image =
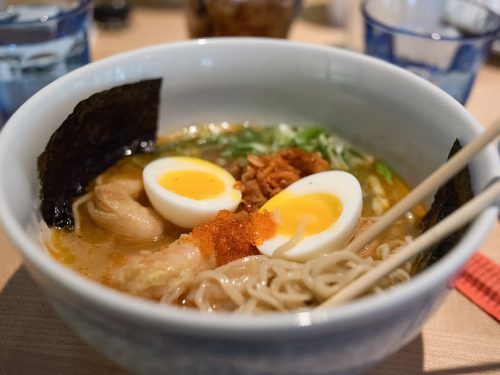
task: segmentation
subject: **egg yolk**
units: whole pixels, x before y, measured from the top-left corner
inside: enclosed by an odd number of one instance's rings
[[[199,170],[174,170],[166,173],[159,177],[158,182],[162,187],[176,194],[195,200],[204,200],[216,197],[225,191],[225,186],[222,180],[217,176],[215,174]]]
[[[262,206],[260,210],[266,210],[277,215],[278,224],[277,233],[281,235],[290,236],[294,235],[301,230],[304,236],[308,236],[316,234],[325,230],[335,223],[341,215],[343,207],[342,203],[338,197],[332,194],[326,193],[315,193],[299,195],[294,195],[288,192],[282,192],[274,197]]]

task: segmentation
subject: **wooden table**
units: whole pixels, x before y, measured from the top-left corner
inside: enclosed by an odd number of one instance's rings
[[[9,243],[1,227],[0,230],[0,375],[48,374],[126,374],[125,370],[120,369],[84,343],[70,331],[45,302],[39,288],[34,284],[21,266],[22,260]],[[500,325],[456,291],[452,291],[438,311],[425,326],[419,337],[369,374],[376,375],[434,374],[500,374]],[[137,7],[132,13],[129,27],[120,31],[92,31],[93,58],[99,59],[124,51],[149,45],[186,39],[187,35],[182,10],[145,8]],[[500,58],[496,57],[481,69],[467,107],[470,112],[485,126],[500,118]],[[305,10],[304,17],[295,24],[290,35],[290,39],[330,45],[342,45],[345,39],[343,32],[324,24],[324,7],[321,1],[310,1]],[[482,252],[500,263],[500,226],[497,225],[481,248]]]

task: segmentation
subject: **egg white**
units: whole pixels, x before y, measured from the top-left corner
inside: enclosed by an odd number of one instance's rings
[[[279,257],[297,261],[305,261],[321,254],[338,250],[344,247],[351,238],[361,216],[363,203],[361,186],[358,181],[352,174],[341,171],[328,171],[314,174],[296,181],[277,195],[287,192],[297,196],[314,193],[326,193],[335,195],[342,202],[342,212],[335,222],[321,232],[304,237],[294,246]],[[277,234],[257,247],[262,254],[273,256],[274,251],[291,240],[293,236]]]
[[[165,157],[154,161],[148,164],[143,171],[143,179],[146,193],[154,209],[167,220],[181,227],[192,228],[199,224],[207,222],[214,218],[219,211],[223,210],[234,211],[238,206],[241,200],[241,192],[233,187],[236,181],[231,174],[222,168],[212,163],[201,159],[186,157]],[[212,198],[199,200],[186,197],[175,193],[166,189],[159,184],[158,179],[166,173],[172,171],[181,171],[184,170],[197,170],[209,173],[217,177],[223,182],[224,188],[222,193]]]

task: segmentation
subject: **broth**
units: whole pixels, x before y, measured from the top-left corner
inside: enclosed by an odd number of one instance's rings
[[[116,271],[124,267],[131,258],[158,253],[189,231],[169,223],[159,237],[151,240],[129,240],[104,229],[92,220],[86,203],[91,199],[95,186],[122,179],[142,180],[143,169],[150,162],[160,157],[172,155],[188,155],[211,161],[229,170],[246,167],[248,155],[272,153],[288,147],[286,142],[281,139],[276,140],[278,135],[282,136],[289,130],[294,132],[296,140],[302,134],[304,139],[309,128],[298,130],[288,127],[281,134],[275,133],[270,143],[272,128],[266,128],[244,124],[212,124],[187,128],[175,133],[166,135],[158,141],[157,152],[150,154],[140,154],[127,157],[121,160],[102,174],[88,186],[86,196],[80,198],[75,209],[78,219],[74,230],[51,228],[45,240],[49,252],[55,259],[90,279],[123,290],[128,288],[111,280]],[[326,135],[327,141],[321,143],[321,133],[314,138],[306,139],[309,143],[294,145],[309,152],[320,152],[329,162],[332,168],[345,170],[351,173],[359,180],[363,194],[363,205],[362,218],[367,222],[372,218],[382,215],[385,211],[403,198],[410,190],[409,186],[385,163],[378,160],[330,134]],[[425,212],[423,206],[419,206],[361,252],[362,258],[369,258],[374,262],[381,261],[405,241],[404,239],[417,234],[420,221]],[[184,292],[180,295],[176,295],[172,302],[186,306],[196,306],[195,298],[185,298],[190,293]],[[229,309],[230,303],[208,303],[206,310]],[[146,207],[151,207],[146,194],[142,193],[136,200]],[[127,290],[142,297],[158,299],[150,295]],[[396,247],[388,245],[384,248],[383,244],[389,244],[396,239],[400,241]],[[263,262],[261,258],[256,262]],[[320,139],[316,145],[316,139]]]

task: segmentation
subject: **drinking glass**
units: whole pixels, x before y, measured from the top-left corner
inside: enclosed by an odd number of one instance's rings
[[[463,104],[465,103],[469,95],[479,67],[488,55],[496,33],[500,27],[499,17],[486,7],[472,0],[366,0],[361,4],[365,23],[365,51],[369,54],[405,68],[432,82]]]
[[[88,28],[91,17],[91,0],[31,0],[28,4],[21,1],[7,1],[0,12],[0,128],[4,123],[20,105],[41,88],[64,74],[89,62]]]
[[[188,27],[190,36],[194,38],[217,36],[254,36],[263,37],[286,38],[291,24],[302,8],[302,0],[185,0]]]

